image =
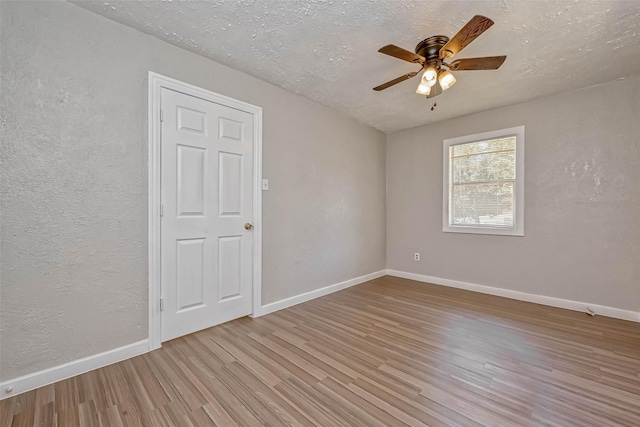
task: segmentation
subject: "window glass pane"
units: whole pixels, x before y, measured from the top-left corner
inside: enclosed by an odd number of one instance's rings
[[[511,150],[515,150],[516,144],[516,139],[513,135],[512,137],[502,138],[493,140],[476,142],[456,145],[452,146],[453,151],[452,153],[453,157],[496,151]]]
[[[514,222],[513,216],[515,203],[514,194],[514,182],[504,182],[500,183],[476,183],[457,185],[453,184],[451,225],[506,228],[514,228]]]
[[[477,154],[454,158],[452,164],[452,175],[453,183],[478,182],[482,182],[502,180],[511,180],[515,179],[515,150],[482,154]]]

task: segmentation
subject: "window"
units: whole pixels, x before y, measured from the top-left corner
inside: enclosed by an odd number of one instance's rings
[[[444,164],[443,195],[443,232],[449,232],[491,234],[524,236],[524,126],[496,131],[444,140],[443,159]]]

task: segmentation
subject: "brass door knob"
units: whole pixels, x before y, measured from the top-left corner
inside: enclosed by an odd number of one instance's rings
[[[244,226],[246,230],[252,230],[253,228],[253,224],[249,223],[245,223],[245,226]]]

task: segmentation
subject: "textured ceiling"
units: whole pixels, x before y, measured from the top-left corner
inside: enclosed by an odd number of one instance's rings
[[[81,0],[73,3],[109,18],[318,102],[385,132],[391,132],[528,100],[551,93],[589,86],[627,76],[640,75],[640,0],[520,1],[501,0],[431,1],[368,1],[363,0],[325,1],[244,0],[180,1],[141,1]],[[392,43],[412,51],[417,43],[428,36],[441,34],[451,37],[475,14],[489,16],[496,24],[454,58],[507,54],[506,63],[498,71],[458,71],[458,83],[436,99],[439,107],[430,112],[431,103],[415,93],[418,77],[381,92],[372,91],[372,87],[419,68],[411,64],[376,52],[381,46]]]

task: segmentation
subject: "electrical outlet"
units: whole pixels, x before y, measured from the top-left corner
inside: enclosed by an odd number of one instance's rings
[[[414,253],[414,259],[415,261],[419,261],[420,259],[420,253],[416,253],[418,252]]]

